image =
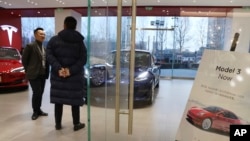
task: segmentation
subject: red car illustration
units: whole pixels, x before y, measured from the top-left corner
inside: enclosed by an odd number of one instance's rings
[[[197,125],[203,129],[203,130],[207,130],[214,129],[228,133],[230,132],[230,125],[233,124],[238,124],[236,125],[242,124],[246,124],[247,122],[243,120],[234,113],[230,111],[220,107],[216,106],[210,106],[203,108],[198,107],[194,106],[189,109],[187,113],[187,120],[191,122],[192,124]]]

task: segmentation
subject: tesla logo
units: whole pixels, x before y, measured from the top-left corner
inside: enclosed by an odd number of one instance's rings
[[[1,29],[5,31],[7,31],[9,42],[11,46],[12,44],[12,38],[13,32],[17,32],[19,30],[15,27],[10,25],[1,25]]]

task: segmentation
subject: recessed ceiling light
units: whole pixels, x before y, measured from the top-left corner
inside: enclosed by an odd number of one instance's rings
[[[107,3],[107,0],[101,0],[105,3]]]
[[[65,3],[65,2],[61,0],[57,0],[55,1],[64,5]]]
[[[27,0],[27,3],[37,6],[39,4],[35,2],[30,0]]]
[[[2,3],[9,6],[12,6],[12,4],[5,1],[0,1],[0,3],[4,2]]]

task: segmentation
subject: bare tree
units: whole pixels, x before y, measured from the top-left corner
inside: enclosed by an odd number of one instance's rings
[[[208,46],[213,49],[222,49],[224,45],[224,39],[225,33],[224,35],[225,27],[220,25],[224,25],[226,20],[225,18],[210,18],[208,24]]]
[[[145,30],[139,29],[137,28],[137,34],[139,38],[139,42],[138,40],[139,44],[139,47],[137,48],[142,49],[146,49],[145,42],[145,37],[146,33],[145,35]],[[138,28],[138,24],[139,25],[143,27],[145,27],[145,22],[141,20],[139,22],[141,23],[137,24],[137,26]]]
[[[180,17],[177,23],[176,24],[175,32],[176,36],[175,34],[176,38],[176,42],[179,48],[179,52],[181,53],[184,47],[185,42],[189,41],[190,39],[190,37],[188,37],[188,33],[190,28],[189,22],[189,18],[187,17]]]
[[[160,45],[161,49],[163,49],[163,45],[164,45],[166,41],[167,43],[167,37],[168,27],[166,26],[168,26],[166,18],[162,17],[161,18],[160,20],[164,22],[163,28],[165,28],[163,30],[159,30],[158,35],[159,33],[158,37],[159,36]]]
[[[122,20],[121,29],[122,27],[121,31],[122,29],[121,33],[122,32],[121,34],[122,48],[127,48],[131,46],[131,42],[130,44],[131,40],[130,38],[131,32],[131,17],[127,16],[129,17],[123,17]]]
[[[204,47],[205,45],[205,43],[207,35],[206,28],[207,30],[207,25],[205,19],[202,19],[198,24],[197,29],[198,27],[198,35],[197,33],[198,38],[198,42],[200,46],[198,47]]]

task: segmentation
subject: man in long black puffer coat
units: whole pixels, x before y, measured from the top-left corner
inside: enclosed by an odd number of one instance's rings
[[[71,16],[67,16],[64,21],[64,29],[57,34],[59,35],[52,37],[48,43],[46,51],[47,59],[51,67],[51,73],[50,80],[51,84],[50,95],[50,102],[55,104],[55,127],[57,131],[63,128],[61,124],[63,111],[63,105],[71,105],[72,109],[72,115],[73,119],[74,131],[76,131],[85,127],[85,124],[80,122],[80,108],[84,103],[84,98],[86,94],[86,89],[84,89],[85,82],[83,76],[84,78],[83,71],[83,66],[85,65],[87,58],[87,53],[85,45],[83,41],[84,37],[79,32],[75,30],[76,28],[77,22],[75,18]]]

